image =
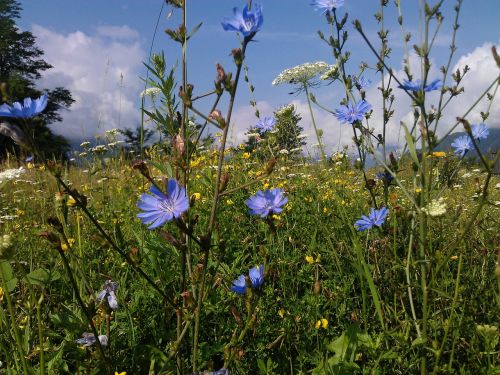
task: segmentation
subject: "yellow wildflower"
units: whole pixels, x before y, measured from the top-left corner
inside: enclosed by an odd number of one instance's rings
[[[199,193],[193,193],[192,196],[193,197],[195,201],[199,201],[201,198],[201,194]]]
[[[119,372],[115,371],[115,375],[126,375],[126,372],[125,371],[121,372]]]
[[[27,168],[29,169],[33,169],[34,168],[34,164],[30,162],[27,164]]]
[[[76,200],[71,196],[69,196],[67,202],[67,206],[72,207],[76,205]]]
[[[2,302],[4,297],[4,290],[1,286],[0,288],[0,302]]]
[[[74,245],[75,241],[75,239],[73,238],[68,238],[67,243],[62,243],[61,245],[61,249],[64,251],[68,251]],[[69,244],[69,248],[68,246]]]
[[[306,262],[310,264],[313,264],[314,263],[314,259],[313,257],[308,255],[308,256],[305,257]]]
[[[269,188],[270,184],[267,182],[265,182],[263,186],[265,189]]]
[[[433,157],[445,157],[446,155],[446,153],[442,151],[438,151],[440,152],[434,152],[430,155]]]
[[[234,203],[231,199],[227,199],[226,202],[227,205],[234,205]]]
[[[420,188],[416,188],[415,191],[415,193],[421,193],[422,191],[422,189]]]
[[[278,311],[278,315],[282,318],[284,317],[285,310],[282,308],[281,307]]]
[[[458,256],[454,255],[455,256],[451,256],[450,259],[451,260],[457,260],[458,258]]]
[[[245,152],[242,154],[242,158],[245,159],[249,159],[251,155],[249,152]]]
[[[323,318],[319,320],[315,323],[315,328],[317,329],[324,328],[322,329],[327,329],[329,324],[328,320],[324,318]]]

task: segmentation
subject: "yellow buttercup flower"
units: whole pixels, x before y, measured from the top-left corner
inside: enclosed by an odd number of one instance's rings
[[[281,308],[278,310],[278,314],[282,319],[284,316],[285,310]]]
[[[314,259],[313,257],[308,255],[308,256],[305,257],[306,262],[310,264],[313,264],[314,263]]]
[[[201,194],[199,193],[193,193],[192,196],[192,198],[193,196],[195,201],[199,201],[201,198]]]
[[[71,196],[69,196],[67,202],[67,206],[72,207],[76,205],[76,200]]]
[[[318,330],[321,326],[321,320],[318,320],[315,325],[315,329],[316,329]]]
[[[446,156],[446,152],[440,151],[438,152],[433,152],[431,155],[434,157],[444,157]]]
[[[329,324],[328,320],[323,318],[322,320],[321,318],[321,325],[323,329],[327,329],[328,328],[328,324]]]
[[[73,246],[76,241],[74,238],[68,238],[68,243],[62,243],[61,245],[61,249],[64,251],[68,251]],[[68,246],[69,244],[69,248]]]
[[[124,372],[119,372],[115,371],[115,375],[126,375],[126,374],[125,370]]]

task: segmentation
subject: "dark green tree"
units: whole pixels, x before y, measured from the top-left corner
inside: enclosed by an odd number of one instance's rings
[[[43,59],[43,51],[36,46],[35,36],[30,32],[20,30],[16,24],[16,20],[20,19],[21,6],[17,0],[0,0],[0,103],[21,101],[26,97],[38,98],[43,92],[35,87],[35,83],[41,76],[42,72],[53,67]],[[48,157],[63,157],[69,149],[69,145],[66,139],[53,133],[48,125],[62,120],[60,113],[62,109],[68,108],[74,101],[69,90],[60,87],[50,90],[43,90],[48,93],[49,101],[46,109],[29,127],[20,121],[10,118],[0,119],[0,121],[19,126],[28,136],[33,137],[40,151]],[[0,158],[7,152],[19,153],[19,146],[8,137],[0,134]]]
[[[261,158],[266,159],[281,152],[286,154],[290,157],[296,157],[301,155],[302,147],[306,144],[301,136],[303,129],[299,124],[301,120],[300,115],[296,113],[295,105],[291,104],[279,108],[274,114],[276,121],[274,128],[271,132],[267,132],[256,136],[259,132],[255,127],[251,127],[248,132],[251,135],[245,145],[245,152],[252,152]]]

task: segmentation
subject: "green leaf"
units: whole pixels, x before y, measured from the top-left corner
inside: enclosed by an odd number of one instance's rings
[[[188,40],[199,30],[202,25],[202,22],[200,22],[189,34],[187,37],[187,41]]]
[[[165,175],[169,178],[172,178],[173,176],[173,171],[172,166],[168,163],[158,163],[153,161],[152,164],[154,166],[158,169]]]
[[[403,126],[405,133],[405,139],[407,143],[410,154],[411,157],[413,161],[418,167],[420,170],[420,164],[417,155],[416,151],[416,147],[412,136],[407,127],[402,121],[401,124]]]
[[[40,268],[33,271],[26,275],[26,278],[29,283],[42,286],[56,280],[60,279],[61,276],[58,271],[49,271],[45,269],[41,268]]]
[[[2,277],[5,282],[7,282],[14,278],[14,274],[11,266],[9,262],[7,261],[0,261],[0,272]]]

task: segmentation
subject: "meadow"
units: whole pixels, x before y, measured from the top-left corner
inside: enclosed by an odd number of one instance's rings
[[[364,66],[349,75],[343,1],[316,0],[312,3],[324,13],[333,35],[323,37],[333,51],[334,65],[319,62],[288,69],[276,78],[276,84],[290,84],[317,109],[322,106],[311,93],[320,76],[344,87],[345,95],[330,113],[354,134],[354,148],[327,154],[321,130],[313,120],[316,155],[306,155],[298,116],[293,105],[276,109],[273,117],[258,118],[244,145],[228,145],[228,135],[238,83],[246,78],[244,57],[263,24],[260,6],[250,1],[241,12],[223,21],[224,30],[239,32],[241,46],[232,50],[234,74],[217,65],[213,108],[206,114],[197,105],[199,98],[183,73],[177,83],[176,67],[168,67],[162,54],[154,54],[148,62],[148,88],[143,93],[143,114],[163,134],[163,141],[133,149],[113,130],[81,144],[81,149],[63,161],[45,157],[29,134],[20,133],[25,156],[7,156],[0,169],[0,374],[418,374],[500,374],[500,225],[500,180],[494,172],[499,155],[480,147],[490,134],[486,112],[481,123],[471,124],[467,118],[476,104],[460,115],[454,128],[465,132],[444,150],[437,146],[450,135],[438,132],[438,124],[447,102],[460,94],[460,74],[443,70],[441,79],[427,80],[430,39],[420,44],[423,78],[417,81],[408,71],[405,81],[392,75],[383,62],[389,52],[383,31],[380,35],[377,68],[382,76],[399,81],[391,87],[382,77],[383,133],[376,135],[369,120],[375,110],[365,99]],[[403,90],[412,98],[413,124],[400,124],[405,143],[397,151],[384,142],[393,103],[392,90]],[[0,118],[17,118],[26,125],[45,109],[43,96],[28,102],[0,106]],[[440,2],[434,8],[425,4],[426,28],[439,21]],[[166,33],[182,47],[189,40],[184,25]],[[480,97],[492,103],[499,83],[498,75]],[[222,116],[218,99],[227,94],[228,112]],[[425,97],[431,91],[440,92],[439,101],[431,104]],[[172,6],[185,11],[186,1],[170,1]],[[500,73],[500,59],[493,49],[491,59],[496,59]],[[364,35],[360,24],[353,25]]]

